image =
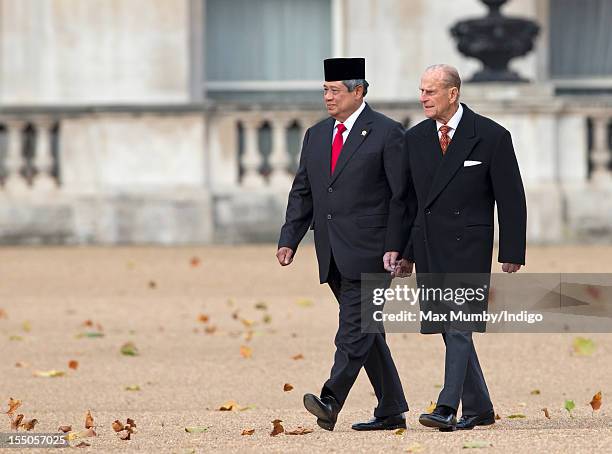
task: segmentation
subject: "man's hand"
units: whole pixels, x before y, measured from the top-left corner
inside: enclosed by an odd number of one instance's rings
[[[406,259],[401,259],[396,266],[396,269],[394,273],[391,274],[395,277],[403,278],[411,276],[413,269],[414,263]]]
[[[383,261],[384,269],[392,273],[395,271],[397,263],[398,263],[399,252],[393,251],[389,251],[385,253],[383,257]]]
[[[277,250],[276,256],[281,266],[286,266],[291,264],[293,260],[293,256],[294,252],[291,248],[287,247],[282,247]]]
[[[521,267],[521,265],[519,264],[507,263],[503,263],[502,268],[503,272],[509,273],[513,273],[519,271]]]

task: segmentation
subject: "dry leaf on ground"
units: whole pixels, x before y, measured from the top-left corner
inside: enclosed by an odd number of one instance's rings
[[[283,420],[275,419],[276,420],[272,421],[273,427],[273,429],[269,436],[275,436],[279,434],[284,432],[284,428],[281,423],[282,421]]]

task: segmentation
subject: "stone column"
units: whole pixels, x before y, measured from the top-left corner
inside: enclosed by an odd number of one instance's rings
[[[57,188],[57,184],[52,175],[53,163],[53,157],[51,151],[51,131],[53,124],[50,119],[41,119],[35,122],[36,128],[36,146],[34,158],[34,165],[37,171],[34,181],[34,189],[39,192],[46,192],[51,191]]]
[[[260,172],[260,168],[262,163],[263,157],[259,148],[258,137],[258,130],[261,125],[263,120],[260,118],[252,117],[250,118],[244,118],[242,121],[244,127],[245,139],[245,150],[242,159],[242,163],[244,170],[242,181],[243,186],[254,188],[264,187],[264,179]]]
[[[612,183],[610,171],[608,167],[610,160],[610,153],[607,134],[608,128],[607,128],[609,119],[607,115],[601,115],[593,118],[594,139],[593,144],[593,149],[591,153],[591,161],[593,165],[592,180],[596,184],[608,184]]]
[[[287,118],[287,116],[276,116],[272,118],[272,151],[269,158],[272,171],[270,178],[271,185],[283,188],[288,188],[291,184],[292,180],[287,171],[290,162],[287,144],[287,129],[292,120]]]
[[[7,128],[8,142],[8,146],[5,164],[7,175],[4,186],[7,192],[11,195],[23,195],[28,193],[29,189],[26,181],[21,174],[20,171],[25,162],[22,153],[22,129],[25,122],[18,120],[9,120],[4,122]]]

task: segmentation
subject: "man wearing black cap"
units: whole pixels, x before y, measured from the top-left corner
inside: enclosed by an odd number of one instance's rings
[[[320,395],[308,394],[304,395],[304,405],[309,412],[316,416],[318,425],[327,430],[333,430],[340,410],[362,367],[366,370],[378,400],[372,421],[352,425],[354,430],[387,430],[407,427],[403,413],[408,409],[398,374],[382,330],[375,332],[363,328],[368,322],[361,310],[373,301],[362,297],[362,273],[382,273],[377,286],[388,286],[399,255],[405,246],[406,236],[416,212],[416,202],[411,181],[406,179],[406,158],[403,146],[403,126],[372,109],[363,100],[369,86],[365,79],[365,60],[361,58],[325,59],[324,101],[331,117],[306,130],[298,169],[289,195],[285,223],[282,228],[276,256],[282,266],[290,265],[300,242],[310,226],[313,230],[321,283],[328,283],[339,304],[339,326],[335,339],[336,351],[330,377],[324,385]]]

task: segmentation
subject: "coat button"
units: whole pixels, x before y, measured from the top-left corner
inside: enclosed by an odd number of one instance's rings
[[[332,219],[332,215],[330,214],[328,214],[327,217],[328,220],[331,220]]]
[[[461,240],[461,236],[456,236],[456,240],[459,241]]]
[[[332,193],[333,191],[332,187],[329,187],[328,190],[329,193]]]
[[[426,209],[425,212],[426,216],[427,215],[431,214],[431,210],[430,209]]]
[[[454,213],[455,215],[459,215],[460,214],[460,210],[455,210]]]

